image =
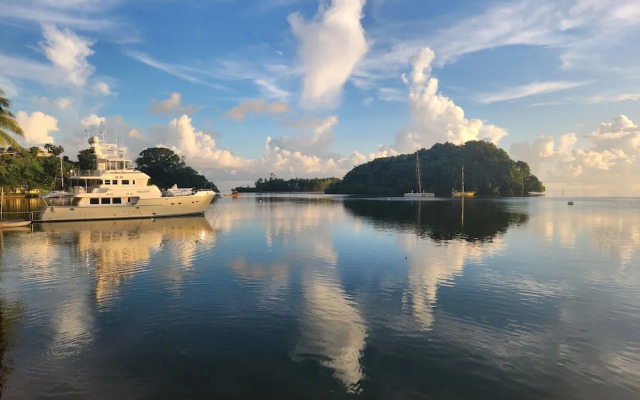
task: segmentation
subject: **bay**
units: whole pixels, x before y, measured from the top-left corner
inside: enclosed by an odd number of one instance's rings
[[[640,199],[575,198],[571,207],[564,198],[458,199],[403,200],[391,198],[357,199],[334,196],[288,194],[217,199],[203,217],[39,224],[27,229],[4,230],[0,239],[0,380],[4,398],[255,398],[496,399],[637,399],[640,395]],[[29,211],[37,205],[11,199],[4,210]]]

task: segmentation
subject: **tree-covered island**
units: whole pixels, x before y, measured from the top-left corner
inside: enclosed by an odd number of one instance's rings
[[[429,149],[420,149],[419,155],[422,189],[433,193],[437,196],[449,196],[453,189],[461,189],[461,168],[465,173],[464,182],[466,191],[474,191],[479,195],[521,196],[531,192],[543,192],[545,188],[536,176],[532,175],[528,163],[512,160],[505,151],[491,143],[483,141],[469,141],[462,145],[455,145],[450,143],[436,144]],[[414,153],[376,159],[356,167],[346,174],[343,180],[329,187],[325,192],[337,194],[356,194],[399,195],[416,189],[416,158]]]

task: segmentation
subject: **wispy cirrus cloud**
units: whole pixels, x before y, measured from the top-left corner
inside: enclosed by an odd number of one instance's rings
[[[288,104],[281,102],[276,102],[268,103],[263,99],[259,99],[255,100],[248,100],[242,101],[235,107],[226,112],[226,116],[240,121],[244,120],[245,116],[249,115],[266,113],[271,114],[281,114],[289,111],[290,108]]]
[[[0,13],[0,23],[14,24],[18,21],[34,22],[41,25],[51,24],[81,31],[99,33],[103,36],[120,43],[133,43],[139,41],[137,27],[129,23],[123,18],[112,12],[115,7],[120,4],[122,0],[107,1],[91,0],[5,0],[2,5],[2,13]]]
[[[377,26],[367,32],[372,46],[367,56],[356,68],[352,81],[359,87],[370,87],[381,81],[395,77],[401,72],[412,56],[426,44],[438,54],[433,66],[440,67],[455,62],[469,54],[502,47],[522,45],[550,49],[560,62],[563,69],[597,70],[604,73],[610,73],[612,67],[620,68],[619,57],[606,57],[606,52],[619,48],[639,48],[631,38],[640,34],[640,4],[635,0],[618,0],[614,2],[600,2],[589,0],[521,0],[519,1],[490,3],[481,11],[455,18],[453,24],[443,24],[430,19],[403,21],[407,29],[399,30],[395,28],[396,21],[387,22],[391,26]],[[423,29],[425,25],[445,25],[435,30]],[[394,6],[390,3],[382,5]]]
[[[217,89],[226,90],[226,88],[222,85],[204,80],[197,75],[201,75],[196,69],[184,65],[167,63],[162,62],[157,60],[145,53],[129,50],[124,53],[125,54],[142,63],[154,68],[192,83],[201,84]]]
[[[622,94],[610,95],[604,95],[594,96],[587,98],[587,103],[593,104],[600,103],[618,102],[627,101],[640,101],[640,93],[620,93]]]
[[[478,95],[478,102],[485,104],[513,100],[536,95],[560,91],[585,85],[588,82],[554,81],[550,81],[548,82],[534,82],[529,84],[508,88],[500,91],[482,94]]]

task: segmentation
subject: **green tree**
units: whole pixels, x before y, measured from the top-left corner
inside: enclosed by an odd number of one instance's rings
[[[79,151],[78,156],[78,168],[81,170],[93,170],[97,169],[97,163],[95,157],[95,153],[93,148],[90,148]]]
[[[43,146],[45,150],[57,157],[58,156],[64,152],[64,147],[61,145],[57,146],[51,143],[48,143]]]
[[[181,187],[193,187],[199,189],[211,189],[218,191],[217,187],[194,169],[186,165],[185,160],[176,154],[172,150],[165,148],[154,147],[143,150],[135,161],[138,169],[151,177],[151,182],[161,188],[169,188],[175,184]]]
[[[16,148],[20,148],[20,146],[14,138],[9,134],[11,133],[24,138],[24,133],[20,127],[13,114],[9,109],[11,106],[11,101],[4,97],[4,91],[0,88],[0,145],[9,146]]]

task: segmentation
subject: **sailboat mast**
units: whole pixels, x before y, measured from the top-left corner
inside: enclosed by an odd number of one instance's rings
[[[420,166],[419,155],[418,157],[419,150],[417,150],[416,153],[416,172],[418,187],[418,193],[422,193],[421,184],[421,177]]]
[[[60,156],[60,163],[61,181],[61,190],[64,190],[64,177],[63,166],[62,159]]]
[[[462,193],[466,192],[465,191],[464,186],[464,167],[462,166],[461,174],[462,184]]]

